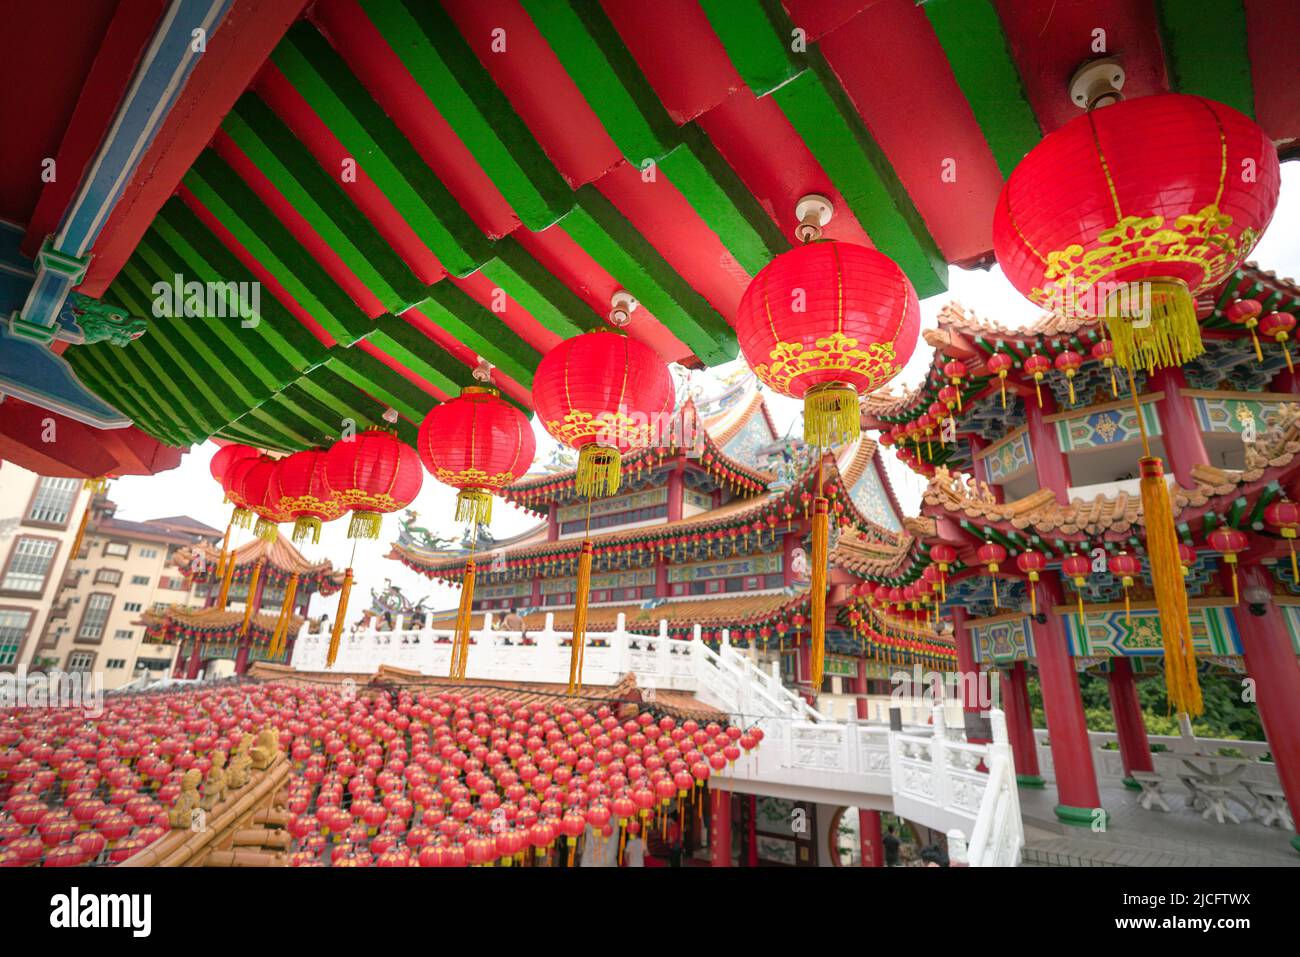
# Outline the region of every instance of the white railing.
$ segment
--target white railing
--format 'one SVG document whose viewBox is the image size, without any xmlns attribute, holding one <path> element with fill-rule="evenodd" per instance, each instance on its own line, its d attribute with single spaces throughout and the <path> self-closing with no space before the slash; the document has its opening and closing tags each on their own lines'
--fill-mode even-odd
<svg viewBox="0 0 1300 957">
<path fill-rule="evenodd" d="M 953 833 L 954 847 L 964 848 L 970 866 L 1015 866 L 1023 841 L 1015 777 L 1002 711 L 992 711 L 993 741 L 986 745 L 966 742 L 958 729 L 945 726 L 942 704 L 933 708 L 932 724 L 894 732 L 884 723 L 830 719 L 782 684 L 775 664 L 769 673 L 731 645 L 727 630 L 716 653 L 699 639 L 700 627 L 695 627 L 695 640 L 669 639 L 666 621 L 650 636 L 628 633 L 621 613 L 612 632 L 587 632 L 584 659 L 584 684 L 610 687 L 632 672 L 645 701 L 652 702 L 657 689 L 685 691 L 732 717 L 739 725 L 763 729 L 763 744 L 728 767 L 717 783 L 732 790 L 852 806 L 868 795 L 888 797 L 899 815 L 926 826 Z M 471 635 L 466 672 L 479 680 L 568 683 L 571 634 L 555 631 L 549 613 L 541 630 L 527 633 L 493 631 L 490 613 L 481 630 Z M 404 630 L 400 618 L 392 631 L 367 630 L 343 636 L 334 672 L 371 675 L 385 665 L 428 675 L 446 675 L 450 669 L 452 631 L 443 629 Z M 305 625 L 295 644 L 292 666 L 299 671 L 324 671 L 329 633 L 310 633 Z"/>
</svg>

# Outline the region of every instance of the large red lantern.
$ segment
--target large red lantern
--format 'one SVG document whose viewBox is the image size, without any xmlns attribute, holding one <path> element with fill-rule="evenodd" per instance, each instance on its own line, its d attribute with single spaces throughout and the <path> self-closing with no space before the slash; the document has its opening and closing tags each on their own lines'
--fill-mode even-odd
<svg viewBox="0 0 1300 957">
<path fill-rule="evenodd" d="M 220 447 L 210 461 L 209 466 L 212 477 L 224 488 L 226 475 L 235 463 L 243 459 L 254 458 L 258 455 L 257 450 L 248 446 L 232 443 Z"/>
<path fill-rule="evenodd" d="M 278 524 L 291 518 L 280 510 L 277 502 L 273 500 L 273 484 L 277 477 L 278 461 L 267 456 L 260 456 L 247 470 L 239 470 L 240 482 L 238 491 L 244 503 L 257 517 L 254 534 L 266 541 L 275 541 L 278 535 Z"/>
<path fill-rule="evenodd" d="M 780 254 L 754 277 L 741 300 L 734 325 L 742 353 L 759 379 L 779 394 L 804 400 L 804 438 L 811 446 L 828 447 L 856 439 L 860 430 L 858 396 L 878 388 L 897 376 L 912 355 L 919 335 L 920 314 L 916 293 L 907 277 L 893 261 L 875 250 L 846 242 L 816 241 Z"/>
<path fill-rule="evenodd" d="M 417 452 L 426 469 L 439 481 L 458 490 L 456 520 L 473 522 L 475 526 L 490 522 L 493 496 L 525 474 L 533 462 L 537 443 L 527 417 L 516 407 L 502 399 L 496 389 L 482 386 L 464 388 L 459 396 L 433 408 L 421 423 L 417 440 Z"/>
<path fill-rule="evenodd" d="M 230 523 L 242 528 L 250 528 L 256 516 L 242 494 L 243 481 L 248 472 L 259 462 L 260 456 L 253 450 L 255 454 L 241 456 L 227 463 L 220 480 L 227 499 L 235 506 Z"/>
<path fill-rule="evenodd" d="M 280 461 L 271 486 L 270 497 L 272 506 L 293 521 L 292 541 L 299 546 L 309 538 L 313 544 L 318 543 L 322 523 L 335 520 L 343 515 L 347 510 L 329 485 L 325 470 L 327 454 L 324 450 L 312 449 L 297 452 Z"/>
<path fill-rule="evenodd" d="M 349 538 L 378 539 L 382 526 L 382 515 L 404 508 L 418 495 L 422 484 L 422 469 L 416 452 L 386 430 L 374 428 L 336 442 L 328 451 L 325 465 L 327 482 L 338 498 L 352 513 L 348 533 Z"/>
<path fill-rule="evenodd" d="M 623 454 L 649 446 L 669 428 L 675 399 L 671 373 L 652 348 L 626 336 L 602 329 L 566 340 L 542 357 L 533 381 L 533 403 L 544 429 L 559 441 L 580 453 L 575 486 L 577 493 L 594 497 L 618 491 Z"/>
<path fill-rule="evenodd" d="M 1249 253 L 1274 214 L 1280 181 L 1276 149 L 1259 125 L 1232 108 L 1200 97 L 1170 93 L 1123 101 L 1081 115 L 1044 138 L 1020 163 L 1005 183 L 994 215 L 993 238 L 998 262 L 1011 283 L 1032 301 L 1056 313 L 1104 318 L 1111 332 L 1117 363 L 1128 368 L 1179 365 L 1203 352 L 1193 297 L 1218 285 Z"/>
</svg>

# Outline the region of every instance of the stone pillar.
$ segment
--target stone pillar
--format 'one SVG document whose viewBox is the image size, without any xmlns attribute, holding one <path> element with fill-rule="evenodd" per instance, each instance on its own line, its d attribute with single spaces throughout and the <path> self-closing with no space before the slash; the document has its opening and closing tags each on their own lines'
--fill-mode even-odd
<svg viewBox="0 0 1300 957">
<path fill-rule="evenodd" d="M 1203 439 L 1203 434 L 1195 414 L 1191 400 L 1182 396 L 1180 390 L 1186 387 L 1186 379 L 1181 368 L 1171 367 L 1158 370 L 1149 377 L 1147 391 L 1162 391 L 1165 397 L 1157 401 L 1157 411 L 1161 425 L 1166 462 L 1180 485 L 1191 489 L 1196 485 L 1191 472 L 1193 466 L 1208 463 L 1209 458 Z"/>
<path fill-rule="evenodd" d="M 1295 821 L 1300 824 L 1300 669 L 1281 609 L 1271 601 L 1263 606 L 1263 614 L 1255 614 L 1244 600 L 1234 611 L 1247 672 L 1254 681 L 1257 706 L 1279 779 Z M 1243 597 L 1248 589 L 1261 588 L 1271 592 L 1271 575 L 1260 565 L 1243 565 L 1238 571 Z M 1300 852 L 1300 834 L 1291 838 L 1291 845 Z"/>
<path fill-rule="evenodd" d="M 859 825 L 861 867 L 884 867 L 883 841 L 880 811 L 858 809 Z"/>
<path fill-rule="evenodd" d="M 987 707 L 982 707 L 979 699 L 980 677 L 980 669 L 975 660 L 973 646 L 966 626 L 968 615 L 965 606 L 953 605 L 949 610 L 953 621 L 955 646 L 958 663 L 958 696 L 961 701 L 964 713 L 973 713 L 977 715 Z M 972 743 L 986 743 L 990 739 L 982 738 L 971 738 Z"/>
<path fill-rule="evenodd" d="M 731 849 L 731 793 L 711 786 L 709 790 L 710 799 L 709 840 L 711 867 L 728 867 L 732 866 Z"/>
<path fill-rule="evenodd" d="M 1090 828 L 1100 815 L 1104 819 L 1076 671 L 1063 625 L 1064 618 L 1052 609 L 1064 604 L 1058 573 L 1044 572 L 1039 583 L 1039 607 L 1044 611 L 1043 622 L 1031 618 L 1034 644 L 1043 696 L 1059 801 L 1054 811 L 1064 823 Z"/>
<path fill-rule="evenodd" d="M 1033 720 L 1027 685 L 1027 664 L 1023 661 L 1016 661 L 1001 677 L 1005 713 L 1007 717 L 1009 739 L 1012 745 L 1018 785 L 1022 787 L 1042 788 L 1046 785 L 1040 774 Z"/>
<path fill-rule="evenodd" d="M 1069 487 L 1072 483 L 1067 458 L 1060 450 L 1055 425 L 1045 421 L 1045 417 L 1056 412 L 1055 402 L 1050 389 L 1043 385 L 1043 406 L 1040 410 L 1036 398 L 1026 398 L 1024 402 L 1027 412 L 1027 434 L 1033 454 L 1037 479 L 1040 488 L 1053 490 L 1059 504 L 1069 504 Z"/>
<path fill-rule="evenodd" d="M 1126 657 L 1112 657 L 1108 680 L 1109 692 L 1125 776 L 1123 783 L 1134 790 L 1141 788 L 1131 776 L 1134 771 L 1152 772 L 1154 768 L 1132 669 L 1131 663 Z"/>
</svg>

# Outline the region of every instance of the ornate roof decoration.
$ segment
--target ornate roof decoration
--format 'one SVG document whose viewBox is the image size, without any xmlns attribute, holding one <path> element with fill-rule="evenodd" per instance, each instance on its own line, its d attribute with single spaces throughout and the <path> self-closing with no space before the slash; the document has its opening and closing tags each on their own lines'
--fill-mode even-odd
<svg viewBox="0 0 1300 957">
<path fill-rule="evenodd" d="M 254 566 L 260 560 L 264 561 L 262 576 L 270 584 L 279 584 L 295 573 L 299 576 L 299 589 L 318 592 L 325 597 L 341 588 L 344 575 L 335 569 L 330 561 L 309 562 L 295 546 L 282 534 L 278 534 L 274 541 L 270 542 L 257 538 L 233 549 L 232 555 L 235 566 L 233 582 L 250 580 Z M 217 581 L 216 573 L 222 549 L 206 544 L 200 544 L 178 550 L 173 559 L 174 566 L 193 582 L 213 584 Z"/>
<path fill-rule="evenodd" d="M 198 638 L 204 642 L 216 642 L 233 641 L 241 637 L 244 615 L 243 610 L 223 610 L 215 608 L 196 608 L 180 605 L 171 605 L 160 612 L 147 611 L 140 617 L 146 628 L 146 641 L 150 643 L 168 643 L 190 638 Z M 248 637 L 253 643 L 269 643 L 280 616 L 276 614 L 256 614 L 250 619 Z M 301 616 L 292 615 L 288 624 L 287 634 L 291 637 L 296 636 L 304 621 Z"/>
</svg>

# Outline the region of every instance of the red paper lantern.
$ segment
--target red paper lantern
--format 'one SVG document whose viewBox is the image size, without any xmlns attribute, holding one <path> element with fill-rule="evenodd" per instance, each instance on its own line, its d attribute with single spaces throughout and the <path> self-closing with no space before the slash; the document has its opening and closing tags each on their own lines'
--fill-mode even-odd
<svg viewBox="0 0 1300 957">
<path fill-rule="evenodd" d="M 326 461 L 326 480 L 338 498 L 352 513 L 348 534 L 349 538 L 379 538 L 383 515 L 406 507 L 419 493 L 422 483 L 422 469 L 416 452 L 387 431 L 375 428 L 336 442 L 328 451 Z"/>
<path fill-rule="evenodd" d="M 1100 361 L 1109 372 L 1112 385 L 1112 396 L 1118 398 L 1118 388 L 1114 368 L 1115 364 L 1114 357 L 1114 345 L 1109 339 L 1103 339 L 1092 346 L 1090 352 L 1093 359 Z"/>
<path fill-rule="evenodd" d="M 259 454 L 237 458 L 225 468 L 221 481 L 227 499 L 235 506 L 231 519 L 232 524 L 242 528 L 250 528 L 257 517 L 242 494 L 243 483 L 248 472 L 262 459 Z"/>
<path fill-rule="evenodd" d="M 1135 582 L 1136 576 L 1141 572 L 1141 564 L 1137 558 L 1122 551 L 1108 559 L 1108 568 L 1112 575 L 1120 578 L 1124 594 L 1126 614 L 1126 621 L 1131 621 L 1131 614 L 1129 590 Z"/>
<path fill-rule="evenodd" d="M 1294 366 L 1287 342 L 1296 325 L 1296 317 L 1290 313 L 1274 311 L 1264 316 L 1259 323 L 1259 329 L 1260 333 L 1273 340 L 1283 348 L 1288 370 L 1294 373 Z"/>
<path fill-rule="evenodd" d="M 1052 361 L 1045 356 L 1037 354 L 1032 354 L 1025 359 L 1023 366 L 1025 372 L 1031 375 L 1034 381 L 1039 408 L 1042 408 L 1041 384 L 1046 373 L 1052 369 Z"/>
<path fill-rule="evenodd" d="M 249 458 L 255 458 L 258 454 L 257 450 L 248 446 L 233 443 L 221 446 L 213 456 L 209 465 L 211 476 L 220 484 L 224 484 L 225 475 L 234 464 L 242 459 Z"/>
<path fill-rule="evenodd" d="M 278 535 L 278 524 L 290 520 L 290 516 L 279 510 L 278 503 L 273 500 L 273 484 L 277 479 L 278 461 L 267 456 L 260 456 L 246 471 L 237 467 L 234 471 L 239 478 L 239 493 L 245 506 L 258 516 L 253 532 L 265 541 L 275 541 Z"/>
<path fill-rule="evenodd" d="M 994 353 L 985 362 L 986 369 L 991 373 L 998 375 L 1002 409 L 1006 409 L 1006 392 L 1005 385 L 1009 372 L 1014 366 L 1014 359 L 1008 353 Z"/>
<path fill-rule="evenodd" d="M 273 509 L 295 521 L 291 540 L 301 546 L 309 537 L 313 544 L 318 543 L 322 522 L 334 521 L 347 511 L 329 485 L 325 470 L 327 452 L 317 449 L 298 451 L 280 461 L 270 486 L 269 496 Z"/>
<path fill-rule="evenodd" d="M 675 397 L 672 379 L 666 365 L 652 348 L 626 336 L 601 330 L 567 339 L 544 356 L 533 379 L 533 403 L 542 424 L 550 435 L 580 453 L 575 487 L 579 494 L 592 496 L 612 494 L 618 490 L 622 455 L 654 444 L 668 428 Z"/>
<path fill-rule="evenodd" d="M 1131 368 L 1182 364 L 1203 352 L 1193 296 L 1216 287 L 1248 254 L 1274 214 L 1280 179 L 1276 149 L 1259 125 L 1234 109 L 1200 97 L 1168 93 L 1124 101 L 1083 114 L 1046 136 L 1020 163 L 1004 185 L 993 220 L 994 251 L 1006 276 L 1024 296 L 1057 314 L 1106 317 L 1119 364 Z M 1240 175 L 1248 162 L 1254 176 Z"/>
<path fill-rule="evenodd" d="M 810 445 L 829 447 L 856 439 L 860 431 L 859 395 L 879 388 L 899 373 L 913 353 L 919 333 L 920 316 L 916 293 L 907 277 L 893 261 L 875 250 L 842 241 L 811 242 L 777 256 L 755 276 L 742 297 L 734 323 L 741 350 L 759 379 L 779 394 L 804 400 L 804 438 Z"/>
<path fill-rule="evenodd" d="M 1265 509 L 1264 518 L 1268 524 L 1278 529 L 1280 536 L 1288 542 L 1294 583 L 1300 583 L 1300 572 L 1297 568 L 1297 562 L 1294 545 L 1300 523 L 1300 507 L 1286 499 L 1282 499 L 1271 504 Z"/>
<path fill-rule="evenodd" d="M 992 584 L 993 595 L 995 608 L 1000 608 L 996 576 L 1001 564 L 1005 559 L 1007 555 L 1006 549 L 998 543 L 987 542 L 977 549 L 977 558 L 980 562 L 985 564 L 989 572 Z"/>
<path fill-rule="evenodd" d="M 1036 589 L 1033 585 L 1040 580 L 1040 573 L 1046 566 L 1046 557 L 1040 552 L 1030 550 L 1023 552 L 1016 557 L 1016 564 L 1020 571 L 1026 574 L 1030 584 L 1028 588 L 1031 602 L 1031 614 L 1036 615 Z"/>
<path fill-rule="evenodd" d="M 1083 364 L 1083 356 L 1078 352 L 1071 350 L 1065 350 L 1058 354 L 1054 361 L 1055 368 L 1066 375 L 1069 395 L 1069 402 L 1073 406 L 1076 401 L 1073 379 Z"/>
<path fill-rule="evenodd" d="M 1262 352 L 1256 331 L 1262 311 L 1262 305 L 1258 300 L 1250 299 L 1238 299 L 1229 305 L 1225 311 L 1226 318 L 1234 324 L 1244 326 L 1250 333 L 1258 363 L 1263 361 Z"/>
<path fill-rule="evenodd" d="M 1224 561 L 1230 566 L 1232 579 L 1234 603 L 1238 603 L 1240 599 L 1236 574 L 1237 554 L 1246 551 L 1249 546 L 1249 541 L 1246 535 L 1239 530 L 1228 528 L 1218 528 L 1207 537 L 1207 543 L 1210 548 L 1221 553 Z"/>
<path fill-rule="evenodd" d="M 425 467 L 437 480 L 458 490 L 456 520 L 490 524 L 493 495 L 519 479 L 531 465 L 536 451 L 536 442 L 528 419 L 519 409 L 502 399 L 496 389 L 476 386 L 464 388 L 459 396 L 433 408 L 421 423 L 417 441 L 417 451 Z"/>
</svg>

